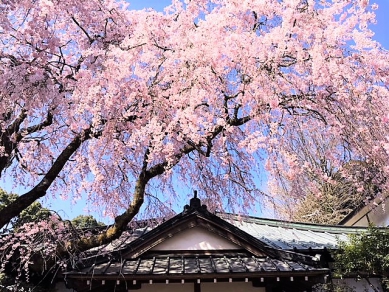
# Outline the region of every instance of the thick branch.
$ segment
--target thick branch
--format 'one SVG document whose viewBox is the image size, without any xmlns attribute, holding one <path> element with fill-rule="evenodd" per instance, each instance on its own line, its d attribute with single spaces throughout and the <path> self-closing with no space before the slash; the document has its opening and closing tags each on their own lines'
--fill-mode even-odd
<svg viewBox="0 0 389 292">
<path fill-rule="evenodd" d="M 147 149 L 144 156 L 142 169 L 135 186 L 133 198 L 129 206 L 125 211 L 125 212 L 115 218 L 115 223 L 106 230 L 96 235 L 80 238 L 82 239 L 70 242 L 66 243 L 63 249 L 58 251 L 60 255 L 66 255 L 66 253 L 82 252 L 92 248 L 107 244 L 120 237 L 123 232 L 127 229 L 127 226 L 138 213 L 144 201 L 146 186 L 151 179 L 164 173 L 168 169 L 179 163 L 182 157 L 194 151 L 197 151 L 200 146 L 207 147 L 207 153 L 209 154 L 211 150 L 213 141 L 224 129 L 224 127 L 219 125 L 214 128 L 214 130 L 209 132 L 205 139 L 207 143 L 203 145 L 195 145 L 191 143 L 186 144 L 174 157 L 174 162 L 169 164 L 166 160 L 150 167 L 148 167 L 148 159 L 149 149 Z M 243 117 L 241 118 L 236 118 L 229 121 L 230 126 L 240 126 L 249 121 L 251 117 Z"/>
<path fill-rule="evenodd" d="M 12 218 L 18 216 L 22 211 L 33 203 L 33 202 L 42 197 L 45 196 L 46 192 L 51 185 L 57 177 L 69 159 L 77 150 L 84 141 L 90 138 L 90 130 L 86 130 L 81 134 L 76 136 L 67 146 L 61 153 L 55 161 L 49 170 L 43 178 L 33 189 L 17 198 L 16 200 L 4 208 L 0 212 L 0 228 L 4 227 Z"/>
<path fill-rule="evenodd" d="M 151 177 L 145 176 L 144 173 L 139 178 L 136 184 L 134 193 L 134 197 L 129 206 L 125 211 L 125 212 L 115 218 L 115 223 L 106 230 L 101 233 L 97 235 L 93 235 L 88 237 L 83 237 L 75 242 L 70 242 L 65 245 L 66 250 L 60 250 L 59 253 L 66 255 L 66 253 L 82 252 L 92 248 L 107 244 L 120 237 L 121 234 L 126 230 L 127 226 L 136 215 L 139 211 L 144 201 L 145 189 L 147 184 Z"/>
<path fill-rule="evenodd" d="M 19 116 L 15 119 L 11 125 L 9 125 L 0 138 L 0 146 L 4 146 L 4 154 L 0 156 L 0 178 L 2 173 L 12 162 L 13 157 L 13 152 L 16 151 L 17 143 L 21 141 L 25 136 L 29 134 L 34 133 L 52 124 L 53 118 L 52 113 L 48 111 L 46 119 L 42 122 L 36 125 L 25 128 L 20 129 L 21 125 L 27 116 L 27 111 L 23 109 Z"/>
<path fill-rule="evenodd" d="M 24 120 L 25 120 L 27 116 L 26 112 L 27 112 L 26 110 L 22 110 L 20 114 L 11 125 L 9 125 L 6 131 L 8 133 L 15 133 L 19 131 L 20 126 Z"/>
<path fill-rule="evenodd" d="M 126 230 L 127 226 L 138 213 L 144 201 L 146 187 L 149 180 L 159 175 L 163 174 L 168 167 L 170 168 L 178 163 L 183 156 L 195 150 L 195 146 L 187 145 L 175 156 L 175 161 L 174 165 L 169 165 L 167 161 L 162 162 L 147 169 L 148 149 L 145 155 L 141 174 L 138 177 L 134 192 L 134 196 L 129 206 L 125 212 L 115 218 L 115 223 L 105 231 L 97 235 L 93 235 L 89 237 L 84 237 L 75 242 L 70 242 L 65 246 L 66 250 L 60 250 L 59 254 L 65 254 L 68 252 L 74 253 L 75 251 L 82 252 L 92 248 L 107 244 L 120 237 L 122 233 Z"/>
<path fill-rule="evenodd" d="M 25 135 L 29 134 L 34 133 L 41 130 L 46 127 L 51 125 L 53 122 L 53 116 L 51 112 L 49 111 L 47 114 L 46 119 L 42 122 L 36 125 L 21 129 L 17 134 L 16 141 L 19 142 Z"/>
<path fill-rule="evenodd" d="M 11 155 L 13 151 L 16 147 L 16 142 L 12 140 L 12 138 L 13 134 L 18 132 L 20 128 L 20 126 L 26 118 L 27 117 L 26 112 L 27 111 L 23 110 L 22 111 L 18 117 L 14 120 L 12 124 L 10 124 L 0 136 L 0 146 L 4 146 L 4 154 L 0 156 L 0 178 L 3 171 L 3 170 L 7 168 L 10 164 L 12 159 L 12 155 Z"/>
</svg>

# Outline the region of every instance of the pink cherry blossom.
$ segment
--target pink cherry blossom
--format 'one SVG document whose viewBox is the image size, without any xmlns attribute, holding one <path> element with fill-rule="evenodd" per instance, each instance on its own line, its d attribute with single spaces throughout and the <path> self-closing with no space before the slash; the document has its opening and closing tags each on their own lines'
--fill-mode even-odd
<svg viewBox="0 0 389 292">
<path fill-rule="evenodd" d="M 185 188 L 198 189 L 211 208 L 232 208 L 236 211 L 244 211 L 264 194 L 259 178 L 268 174 L 273 197 L 279 195 L 280 184 L 276 177 L 287 177 L 294 197 L 303 196 L 302 186 L 318 190 L 309 180 L 298 180 L 302 172 L 325 178 L 317 161 L 312 161 L 299 143 L 303 137 L 309 151 L 320 144 L 328 162 L 338 169 L 349 160 L 362 157 L 387 173 L 389 156 L 387 119 L 389 102 L 388 52 L 373 40 L 369 24 L 374 23 L 374 14 L 365 1 L 287 1 L 269 0 L 233 1 L 229 0 L 173 1 L 164 13 L 151 10 L 133 11 L 125 2 L 105 1 L 5 1 L 0 8 L 1 41 L 0 46 L 0 173 L 3 178 L 12 177 L 15 183 L 31 190 L 22 196 L 30 202 L 47 195 L 75 200 L 84 195 L 91 207 L 117 218 L 109 236 L 94 240 L 95 245 L 116 238 L 145 202 L 155 202 L 152 198 L 157 197 L 160 203 L 154 207 L 174 205 Z M 29 204 L 19 202 L 0 211 L 0 226 L 4 225 Z M 25 231 L 29 236 L 51 228 L 42 224 Z M 381 189 L 388 188 L 383 179 Z"/>
</svg>

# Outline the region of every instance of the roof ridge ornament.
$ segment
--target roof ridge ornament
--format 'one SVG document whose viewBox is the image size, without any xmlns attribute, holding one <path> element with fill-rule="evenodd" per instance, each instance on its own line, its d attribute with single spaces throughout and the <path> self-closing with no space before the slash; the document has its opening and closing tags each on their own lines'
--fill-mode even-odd
<svg viewBox="0 0 389 292">
<path fill-rule="evenodd" d="M 184 208 L 184 213 L 188 212 L 190 210 L 207 210 L 207 206 L 205 205 L 201 205 L 201 201 L 197 196 L 197 190 L 194 190 L 194 194 L 193 198 L 190 199 L 190 201 L 189 205 L 185 205 Z"/>
<path fill-rule="evenodd" d="M 200 208 L 201 206 L 201 201 L 197 196 L 197 190 L 194 190 L 194 196 L 191 200 L 190 198 L 190 207 L 196 209 Z"/>
</svg>

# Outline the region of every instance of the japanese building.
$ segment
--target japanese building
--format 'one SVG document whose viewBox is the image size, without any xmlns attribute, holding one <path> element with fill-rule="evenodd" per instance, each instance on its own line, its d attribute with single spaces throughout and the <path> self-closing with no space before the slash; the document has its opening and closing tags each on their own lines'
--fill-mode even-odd
<svg viewBox="0 0 389 292">
<path fill-rule="evenodd" d="M 130 291 L 134 290 L 147 291 L 192 291 L 196 292 L 219 291 L 295 292 L 300 291 L 313 291 L 315 285 L 333 282 L 331 274 L 332 259 L 330 251 L 336 249 L 338 240 L 347 240 L 347 234 L 358 233 L 367 230 L 363 227 L 330 226 L 289 222 L 251 217 L 242 217 L 231 214 L 212 214 L 195 196 L 180 214 L 155 227 L 150 227 L 150 223 L 145 222 L 125 233 L 117 240 L 106 246 L 91 250 L 75 269 L 64 274 L 63 282 L 67 286 L 59 291 Z M 356 291 L 372 291 L 368 285 L 362 281 L 357 282 L 353 279 L 346 279 L 345 283 L 356 288 Z M 371 279 L 370 282 L 379 287 L 379 279 Z"/>
</svg>

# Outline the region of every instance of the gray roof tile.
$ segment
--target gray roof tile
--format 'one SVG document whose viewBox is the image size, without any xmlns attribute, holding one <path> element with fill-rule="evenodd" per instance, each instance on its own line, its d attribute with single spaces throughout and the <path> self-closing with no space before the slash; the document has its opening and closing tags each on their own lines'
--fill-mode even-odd
<svg viewBox="0 0 389 292">
<path fill-rule="evenodd" d="M 322 269 L 291 261 L 283 261 L 275 259 L 265 258 L 261 258 L 246 256 L 241 257 L 217 256 L 198 257 L 190 256 L 180 258 L 175 256 L 173 258 L 161 256 L 152 258 L 140 258 L 136 260 L 126 260 L 124 263 L 120 262 L 109 262 L 97 265 L 94 265 L 81 273 L 93 275 L 116 275 L 120 274 L 145 275 L 158 275 L 169 274 L 173 275 L 178 274 L 184 275 L 197 274 L 210 274 L 243 273 L 247 272 L 251 273 L 260 272 L 292 272 L 321 270 Z M 69 275 L 74 274 L 80 274 L 80 272 L 73 271 L 65 274 Z"/>
<path fill-rule="evenodd" d="M 136 269 L 138 265 L 138 260 L 126 260 L 122 268 L 122 273 L 127 274 L 131 274 L 135 273 Z"/>
<path fill-rule="evenodd" d="M 207 257 L 205 258 L 199 258 L 198 261 L 200 268 L 200 272 L 203 273 L 210 273 L 214 272 L 214 267 L 212 261 L 211 263 L 211 258 Z"/>
<path fill-rule="evenodd" d="M 140 259 L 140 263 L 136 272 L 136 274 L 151 274 L 153 270 L 155 259 Z"/>
<path fill-rule="evenodd" d="M 122 267 L 122 263 L 120 262 L 111 262 L 105 273 L 106 274 L 119 274 L 121 271 Z M 93 271 L 94 273 L 95 275 L 95 271 Z"/>
<path fill-rule="evenodd" d="M 170 260 L 170 264 L 169 273 L 172 274 L 181 274 L 183 271 L 183 258 L 171 258 Z"/>
<path fill-rule="evenodd" d="M 362 232 L 366 230 L 366 228 L 357 227 L 335 226 L 288 222 L 271 219 L 266 219 L 251 217 L 244 217 L 231 214 L 218 213 L 217 215 L 232 224 L 263 242 L 274 248 L 287 250 L 291 250 L 295 249 L 302 250 L 310 248 L 313 249 L 336 249 L 338 245 L 339 240 L 344 241 L 348 240 L 348 234 L 353 234 Z"/>
</svg>

